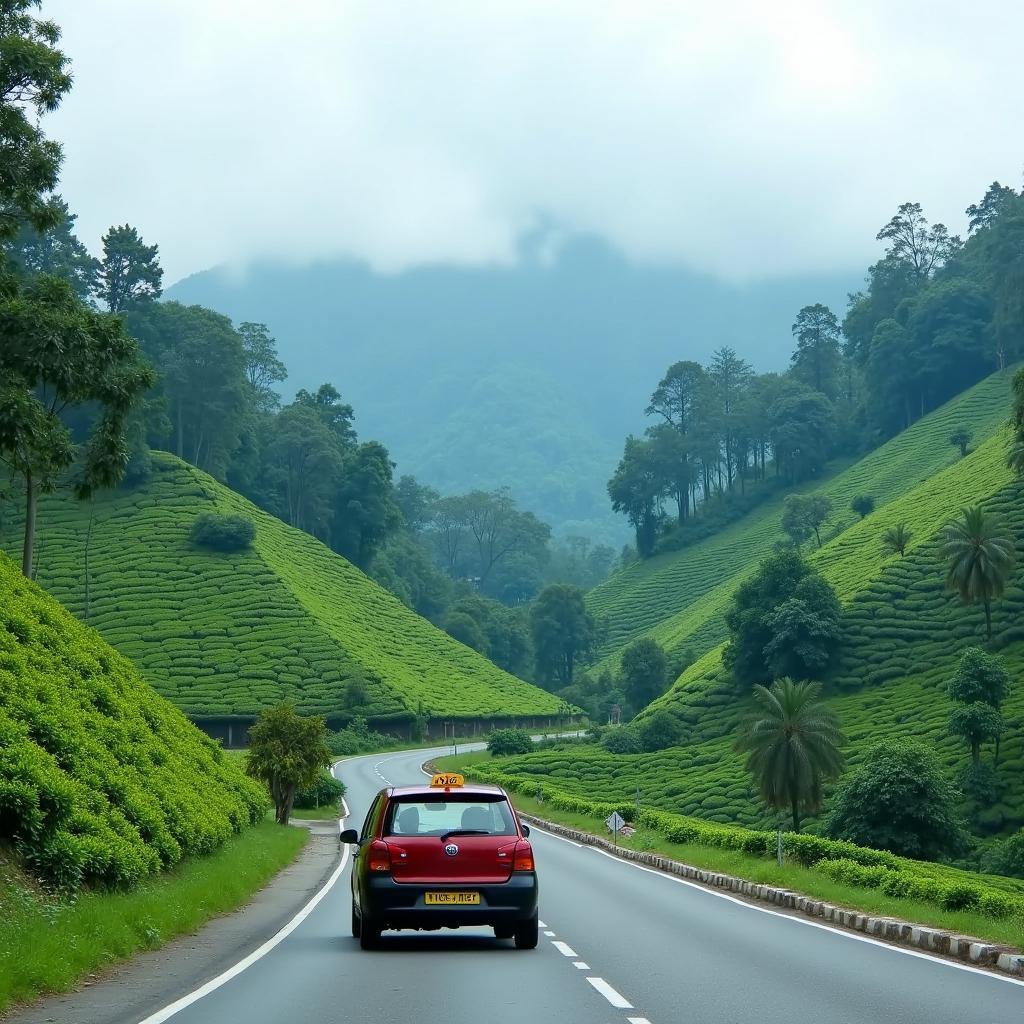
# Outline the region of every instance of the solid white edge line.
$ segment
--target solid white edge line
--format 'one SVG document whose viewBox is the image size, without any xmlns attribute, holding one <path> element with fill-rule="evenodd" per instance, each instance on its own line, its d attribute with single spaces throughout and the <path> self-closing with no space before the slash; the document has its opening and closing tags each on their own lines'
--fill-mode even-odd
<svg viewBox="0 0 1024 1024">
<path fill-rule="evenodd" d="M 614 1007 L 620 1009 L 633 1009 L 633 1005 L 603 979 L 599 977 L 589 976 L 586 980 Z"/>
<path fill-rule="evenodd" d="M 161 1024 L 222 986 L 243 972 L 270 952 L 294 931 L 312 912 L 339 880 L 347 864 L 350 851 L 346 844 L 338 866 L 323 886 L 287 924 L 255 950 L 222 973 L 179 999 L 143 1019 L 139 1024 Z M 342 803 L 345 812 L 339 822 L 343 821 L 351 814 L 343 796 Z"/>
<path fill-rule="evenodd" d="M 552 944 L 564 957 L 577 957 L 578 955 L 567 943 L 557 940 L 553 940 Z"/>
<path fill-rule="evenodd" d="M 630 867 L 700 891 L 717 898 L 723 899 L 742 907 L 789 921 L 801 925 L 812 927 L 846 939 L 864 942 L 889 951 L 925 960 L 951 968 L 976 974 L 994 980 L 1024 987 L 1024 980 L 943 958 L 920 950 L 891 945 L 870 936 L 831 926 L 826 923 L 820 923 L 799 915 L 792 915 L 748 902 L 712 888 L 708 888 L 698 883 L 623 859 L 596 847 L 590 847 L 593 851 L 606 857 L 625 867 Z"/>
</svg>

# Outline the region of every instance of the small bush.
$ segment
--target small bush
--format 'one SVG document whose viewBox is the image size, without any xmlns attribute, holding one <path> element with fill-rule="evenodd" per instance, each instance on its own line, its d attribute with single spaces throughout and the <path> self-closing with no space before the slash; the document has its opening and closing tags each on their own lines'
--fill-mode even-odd
<svg viewBox="0 0 1024 1024">
<path fill-rule="evenodd" d="M 323 770 L 315 786 L 297 792 L 294 803 L 294 807 L 307 808 L 325 806 L 331 804 L 336 804 L 345 793 L 345 786 L 326 770 Z"/>
<path fill-rule="evenodd" d="M 529 733 L 521 729 L 509 728 L 493 730 L 487 738 L 487 749 L 494 756 L 508 756 L 529 753 L 535 748 Z"/>
<path fill-rule="evenodd" d="M 245 550 L 250 547 L 255 537 L 255 527 L 250 519 L 242 515 L 221 515 L 213 513 L 203 513 L 196 517 L 190 531 L 190 540 L 194 546 L 224 552 L 236 552 Z"/>
<path fill-rule="evenodd" d="M 641 740 L 635 729 L 627 726 L 622 726 L 608 729 L 601 741 L 603 747 L 611 753 L 620 754 L 631 754 L 640 753 L 643 748 Z"/>
<path fill-rule="evenodd" d="M 946 887 L 941 891 L 939 900 L 940 904 L 944 909 L 952 911 L 972 910 L 978 908 L 981 902 L 982 894 L 977 887 L 966 883 L 958 882 Z"/>
<path fill-rule="evenodd" d="M 983 859 L 982 867 L 986 872 L 1024 879 L 1024 828 L 1003 841 L 996 843 Z"/>
<path fill-rule="evenodd" d="M 342 729 L 328 734 L 326 740 L 329 751 L 335 756 L 344 757 L 377 751 L 394 743 L 394 737 L 370 730 L 364 718 L 355 717 L 349 725 Z"/>
</svg>

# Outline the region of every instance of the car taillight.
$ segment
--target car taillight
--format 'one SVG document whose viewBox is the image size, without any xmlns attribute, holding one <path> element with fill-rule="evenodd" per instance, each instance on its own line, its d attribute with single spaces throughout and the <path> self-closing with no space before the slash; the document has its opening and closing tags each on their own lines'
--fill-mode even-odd
<svg viewBox="0 0 1024 1024">
<path fill-rule="evenodd" d="M 391 861 L 390 850 L 387 844 L 380 840 L 376 840 L 371 843 L 368 853 L 368 867 L 371 872 L 390 873 L 391 869 Z"/>
<path fill-rule="evenodd" d="M 513 871 L 534 871 L 534 861 L 532 848 L 528 842 L 524 841 L 520 841 L 516 845 L 514 856 L 513 867 Z"/>
</svg>

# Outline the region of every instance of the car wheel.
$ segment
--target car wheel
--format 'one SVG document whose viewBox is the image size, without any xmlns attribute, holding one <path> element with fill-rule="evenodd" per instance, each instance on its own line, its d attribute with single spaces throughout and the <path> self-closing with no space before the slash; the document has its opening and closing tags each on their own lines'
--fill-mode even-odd
<svg viewBox="0 0 1024 1024">
<path fill-rule="evenodd" d="M 517 949 L 536 949 L 539 939 L 539 916 L 536 912 L 531 918 L 525 921 L 517 923 L 514 933 L 515 945 Z"/>
<path fill-rule="evenodd" d="M 360 920 L 360 928 L 359 939 L 361 949 L 366 950 L 375 949 L 379 942 L 382 929 L 376 922 L 364 916 Z"/>
<path fill-rule="evenodd" d="M 513 938 L 515 931 L 514 926 L 504 925 L 499 926 L 494 926 L 495 938 L 504 940 Z"/>
<path fill-rule="evenodd" d="M 360 937 L 361 927 L 361 920 L 356 911 L 354 902 L 351 909 L 351 933 L 353 937 L 358 938 Z"/>
</svg>

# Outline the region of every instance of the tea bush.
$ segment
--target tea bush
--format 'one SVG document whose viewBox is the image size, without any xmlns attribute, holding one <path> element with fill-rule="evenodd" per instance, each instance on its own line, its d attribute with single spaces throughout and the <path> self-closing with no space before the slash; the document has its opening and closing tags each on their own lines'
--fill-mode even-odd
<svg viewBox="0 0 1024 1024">
<path fill-rule="evenodd" d="M 143 681 L 132 665 L 20 574 L 12 562 L 0 552 L 0 843 L 12 844 L 28 868 L 45 881 L 70 891 L 82 885 L 129 886 L 190 854 L 209 853 L 236 832 L 262 819 L 268 805 L 267 794 L 213 743 Z"/>
<path fill-rule="evenodd" d="M 241 515 L 219 515 L 212 513 L 201 513 L 193 522 L 189 535 L 194 546 L 225 552 L 241 551 L 250 547 L 255 537 L 255 527 L 250 519 Z"/>
</svg>

